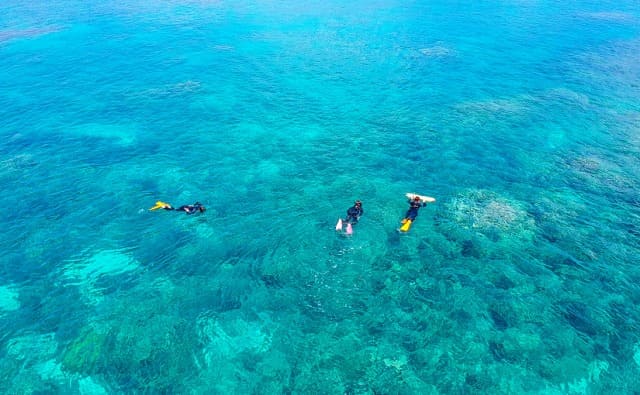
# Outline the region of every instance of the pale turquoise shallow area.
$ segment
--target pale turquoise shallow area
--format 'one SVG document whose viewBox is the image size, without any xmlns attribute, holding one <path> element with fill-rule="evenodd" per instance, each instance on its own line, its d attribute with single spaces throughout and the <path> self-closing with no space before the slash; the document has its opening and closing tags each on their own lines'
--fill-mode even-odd
<svg viewBox="0 0 640 395">
<path fill-rule="evenodd" d="M 0 3 L 0 228 L 0 394 L 196 393 L 243 394 L 630 394 L 640 392 L 640 196 L 640 6 L 636 1 L 559 3 L 546 1 L 450 2 L 310 2 L 144 1 L 104 2 L 100 5 L 60 0 L 32 4 L 13 0 Z M 405 191 L 435 196 L 438 202 L 423 209 L 409 234 L 396 232 L 406 208 Z M 334 223 L 356 199 L 363 199 L 365 214 L 351 237 L 334 232 Z M 201 201 L 209 210 L 200 216 L 146 210 L 159 199 L 178 205 Z"/>
</svg>

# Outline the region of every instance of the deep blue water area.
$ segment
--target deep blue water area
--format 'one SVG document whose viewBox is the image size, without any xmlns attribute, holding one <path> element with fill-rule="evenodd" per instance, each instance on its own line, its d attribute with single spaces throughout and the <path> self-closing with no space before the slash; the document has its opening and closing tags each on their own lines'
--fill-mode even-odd
<svg viewBox="0 0 640 395">
<path fill-rule="evenodd" d="M 11 394 L 198 393 L 423 394 L 583 394 L 640 392 L 640 196 L 640 6 L 637 1 L 595 1 L 399 2 L 189 1 L 25 2 L 10 0 L 0 3 L 0 263 L 0 392 Z M 437 198 L 422 210 L 408 233 L 397 231 L 407 207 L 407 191 Z M 335 223 L 358 198 L 366 211 L 350 235 L 335 230 Z M 159 199 L 177 206 L 201 201 L 208 210 L 198 215 L 150 209 Z"/>
</svg>

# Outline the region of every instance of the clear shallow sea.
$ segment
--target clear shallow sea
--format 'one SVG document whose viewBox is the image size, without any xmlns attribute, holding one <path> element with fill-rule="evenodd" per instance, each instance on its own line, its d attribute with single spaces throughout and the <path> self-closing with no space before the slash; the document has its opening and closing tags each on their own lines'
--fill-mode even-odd
<svg viewBox="0 0 640 395">
<path fill-rule="evenodd" d="M 113 1 L 95 5 L 75 1 L 29 2 L 10 0 L 0 3 L 0 353 L 0 392 L 11 394 L 194 393 L 405 394 L 618 394 L 640 392 L 640 91 L 640 6 L 637 1 L 579 1 L 417 2 L 373 1 L 341 2 Z M 435 196 L 438 202 L 423 209 L 408 235 L 396 232 L 406 208 L 405 191 Z M 334 232 L 334 223 L 356 199 L 363 199 L 365 214 L 351 237 Z M 201 216 L 147 210 L 158 199 L 178 205 L 201 201 L 209 210 Z"/>
</svg>

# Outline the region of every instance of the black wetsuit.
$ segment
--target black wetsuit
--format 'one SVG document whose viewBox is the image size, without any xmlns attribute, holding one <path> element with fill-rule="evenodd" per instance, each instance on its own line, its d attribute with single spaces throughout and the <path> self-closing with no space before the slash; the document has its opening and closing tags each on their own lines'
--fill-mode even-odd
<svg viewBox="0 0 640 395">
<path fill-rule="evenodd" d="M 345 222 L 353 224 L 356 224 L 361 216 L 362 216 L 364 212 L 361 206 L 356 206 L 354 205 L 347 210 L 347 216 L 345 220 Z"/>
<path fill-rule="evenodd" d="M 167 210 L 184 211 L 188 215 L 196 213 L 202 210 L 200 210 L 203 206 L 198 202 L 197 202 L 192 205 L 183 205 L 176 209 L 171 206 L 164 208 Z"/>
<path fill-rule="evenodd" d="M 412 221 L 413 222 L 418 215 L 418 212 L 419 208 L 426 206 L 426 203 L 421 202 L 417 202 L 413 200 L 409 200 L 410 207 L 406 214 L 405 213 L 405 218 Z"/>
</svg>

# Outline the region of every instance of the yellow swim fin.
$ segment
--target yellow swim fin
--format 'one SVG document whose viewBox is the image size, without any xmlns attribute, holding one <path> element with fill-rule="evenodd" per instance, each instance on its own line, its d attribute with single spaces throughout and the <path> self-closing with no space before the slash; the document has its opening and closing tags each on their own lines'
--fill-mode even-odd
<svg viewBox="0 0 640 395">
<path fill-rule="evenodd" d="M 411 226 L 412 222 L 411 220 L 407 220 L 404 224 L 400 229 L 400 231 L 405 232 L 409 231 L 409 230 Z"/>
<path fill-rule="evenodd" d="M 154 206 L 149 209 L 151 211 L 163 208 L 167 206 L 171 206 L 169 204 L 161 201 L 157 201 Z"/>
</svg>

